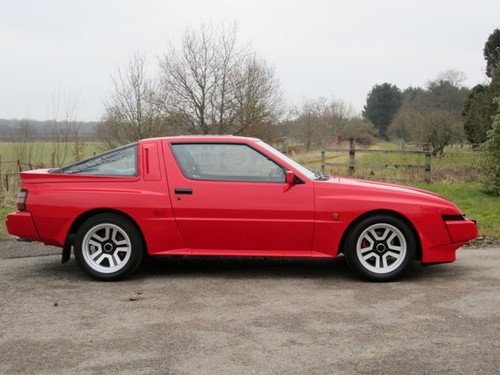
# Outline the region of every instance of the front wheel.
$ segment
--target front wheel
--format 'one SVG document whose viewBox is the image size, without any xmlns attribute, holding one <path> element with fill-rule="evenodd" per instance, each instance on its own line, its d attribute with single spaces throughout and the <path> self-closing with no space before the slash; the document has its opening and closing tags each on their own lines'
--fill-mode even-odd
<svg viewBox="0 0 500 375">
<path fill-rule="evenodd" d="M 412 230 L 406 223 L 390 215 L 375 215 L 366 218 L 357 224 L 347 235 L 345 253 L 347 261 L 351 268 L 361 276 L 366 279 L 372 281 L 391 281 L 401 276 L 416 257 L 417 243 Z"/>
<path fill-rule="evenodd" d="M 143 250 L 142 240 L 136 227 L 128 219 L 116 214 L 99 214 L 88 219 L 81 225 L 76 234 L 74 247 L 75 259 L 82 270 L 95 279 L 107 281 L 117 280 L 128 276 L 134 272 L 142 260 Z"/>
</svg>

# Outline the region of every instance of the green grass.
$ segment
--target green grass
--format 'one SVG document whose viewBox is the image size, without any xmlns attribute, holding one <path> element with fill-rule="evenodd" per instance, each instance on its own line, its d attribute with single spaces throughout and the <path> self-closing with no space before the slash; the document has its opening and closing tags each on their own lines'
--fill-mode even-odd
<svg viewBox="0 0 500 375">
<path fill-rule="evenodd" d="M 99 142 L 87 142 L 79 143 L 77 148 L 75 143 L 71 142 L 66 145 L 64 143 L 48 142 L 0 142 L 0 161 L 4 162 L 17 162 L 18 159 L 23 165 L 30 164 L 34 167 L 42 166 L 47 168 L 60 166 L 72 163 L 76 160 L 77 156 L 81 159 L 88 157 L 99 151 Z M 1 167 L 5 170 L 7 166 Z M 17 163 L 14 167 L 16 169 Z"/>
<path fill-rule="evenodd" d="M 477 220 L 478 227 L 480 235 L 490 237 L 496 240 L 500 240 L 500 197 L 490 195 L 484 192 L 479 182 L 461 182 L 463 183 L 443 184 L 413 184 L 422 189 L 434 192 L 448 199 L 453 202 L 469 217 Z"/>
<path fill-rule="evenodd" d="M 16 211 L 15 210 L 15 208 L 11 206 L 0 206 L 0 221 L 1 219 L 0 228 L 0 239 L 3 238 L 7 237 L 7 231 L 5 225 L 5 221 L 4 221 L 8 213 Z"/>
</svg>

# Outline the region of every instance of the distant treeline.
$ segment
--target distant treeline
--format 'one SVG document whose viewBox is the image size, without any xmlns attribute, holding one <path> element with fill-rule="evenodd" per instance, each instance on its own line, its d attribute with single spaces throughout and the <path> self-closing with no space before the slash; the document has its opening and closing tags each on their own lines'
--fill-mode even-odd
<svg viewBox="0 0 500 375">
<path fill-rule="evenodd" d="M 27 119 L 0 119 L 0 141 L 5 142 L 54 141 L 61 138 L 61 134 L 67 133 L 71 133 L 72 136 L 77 135 L 78 141 L 97 141 L 95 133 L 96 128 L 99 123 L 94 121 L 90 122 L 76 121 L 63 121 L 49 120 L 43 121 Z"/>
</svg>

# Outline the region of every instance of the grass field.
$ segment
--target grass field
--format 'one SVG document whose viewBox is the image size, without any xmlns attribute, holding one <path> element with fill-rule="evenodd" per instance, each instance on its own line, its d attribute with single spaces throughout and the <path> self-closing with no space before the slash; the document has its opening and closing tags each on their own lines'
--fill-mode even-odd
<svg viewBox="0 0 500 375">
<path fill-rule="evenodd" d="M 470 150 L 458 148 L 448 148 L 443 158 L 432 158 L 432 184 L 423 184 L 423 172 L 417 171 L 407 171 L 391 169 L 383 170 L 357 169 L 354 177 L 396 182 L 417 187 L 437 193 L 454 202 L 468 216 L 477 220 L 480 234 L 500 242 L 500 197 L 495 197 L 484 193 L 479 182 L 479 169 L 477 165 L 478 156 L 476 152 Z M 357 162 L 369 164 L 408 164 L 423 163 L 423 156 L 396 154 L 363 154 L 359 153 L 356 157 Z M 49 166 L 53 157 L 54 145 L 50 143 L 42 143 L 31 146 L 31 163 Z M 0 188 L 0 217 L 2 221 L 0 225 L 0 238 L 6 235 L 5 227 L 3 221 L 7 213 L 15 210 L 15 198 L 17 190 L 6 193 L 4 188 Z M 290 156 L 302 164 L 314 170 L 320 170 L 320 151 L 307 152 Z M 2 160 L 6 160 L 4 155 L 14 155 L 16 151 L 14 145 L 0 142 L 0 156 Z M 346 163 L 348 159 L 348 153 L 328 153 L 328 161 L 342 163 Z M 83 147 L 83 156 L 88 157 L 99 151 L 97 144 L 87 143 Z M 344 167 L 336 167 L 326 171 L 330 174 L 344 176 L 348 176 L 348 169 Z M 396 145 L 389 143 L 382 142 L 370 147 L 374 149 L 397 149 Z M 0 171 L 0 187 L 2 182 L 2 173 L 6 173 L 5 164 Z M 68 163 L 75 160 L 68 153 Z M 18 172 L 14 165 L 14 175 Z"/>
<path fill-rule="evenodd" d="M 41 166 L 46 167 L 53 167 L 60 166 L 71 163 L 77 159 L 82 159 L 90 156 L 99 151 L 99 144 L 96 142 L 85 142 L 76 144 L 73 142 L 67 144 L 52 142 L 0 142 L 0 160 L 2 163 L 19 161 L 24 165 L 30 164 L 35 167 Z M 2 167 L 5 169 L 9 166 Z"/>
<path fill-rule="evenodd" d="M 489 237 L 500 242 L 500 197 L 495 197 L 484 192 L 481 187 L 481 184 L 477 182 L 463 182 L 461 183 L 455 183 L 451 184 L 447 183 L 437 184 L 416 184 L 417 187 L 434 192 L 452 201 L 469 217 L 477 220 L 480 235 Z"/>
</svg>

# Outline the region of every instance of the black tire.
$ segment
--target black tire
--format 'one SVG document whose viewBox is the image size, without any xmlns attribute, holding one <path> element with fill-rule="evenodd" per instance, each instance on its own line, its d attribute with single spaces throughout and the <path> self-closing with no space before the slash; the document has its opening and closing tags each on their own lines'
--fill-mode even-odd
<svg viewBox="0 0 500 375">
<path fill-rule="evenodd" d="M 134 272 L 141 262 L 143 254 L 143 244 L 142 239 L 135 225 L 128 219 L 120 215 L 111 213 L 105 213 L 96 215 L 86 220 L 79 228 L 76 234 L 74 246 L 75 259 L 82 270 L 90 276 L 95 279 L 103 281 L 112 281 L 122 279 L 130 275 Z"/>
<path fill-rule="evenodd" d="M 352 270 L 365 279 L 372 281 L 392 281 L 400 277 L 407 269 L 416 256 L 417 244 L 414 233 L 406 223 L 396 217 L 389 215 L 378 214 L 363 219 L 350 230 L 346 238 L 344 252 L 347 261 Z"/>
</svg>

